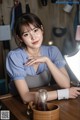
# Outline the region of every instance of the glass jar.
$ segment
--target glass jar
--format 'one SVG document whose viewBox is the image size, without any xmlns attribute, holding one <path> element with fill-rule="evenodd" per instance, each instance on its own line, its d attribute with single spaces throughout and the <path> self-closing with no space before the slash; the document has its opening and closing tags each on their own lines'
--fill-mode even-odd
<svg viewBox="0 0 80 120">
<path fill-rule="evenodd" d="M 36 109 L 40 111 L 48 111 L 47 103 L 47 99 L 48 95 L 47 94 L 47 90 L 43 89 L 40 89 L 38 92 L 36 104 Z"/>
</svg>

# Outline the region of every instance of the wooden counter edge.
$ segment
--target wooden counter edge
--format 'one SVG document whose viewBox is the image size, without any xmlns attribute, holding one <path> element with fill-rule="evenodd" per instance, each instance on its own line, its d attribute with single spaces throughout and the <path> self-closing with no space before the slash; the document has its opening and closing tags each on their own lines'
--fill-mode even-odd
<svg viewBox="0 0 80 120">
<path fill-rule="evenodd" d="M 14 96 L 10 93 L 7 94 L 3 95 L 0 95 L 0 100 L 5 99 L 12 97 Z"/>
</svg>

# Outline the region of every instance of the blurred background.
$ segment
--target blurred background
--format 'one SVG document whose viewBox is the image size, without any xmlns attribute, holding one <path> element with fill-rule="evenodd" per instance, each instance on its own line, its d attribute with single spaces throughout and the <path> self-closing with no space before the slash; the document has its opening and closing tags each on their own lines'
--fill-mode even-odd
<svg viewBox="0 0 80 120">
<path fill-rule="evenodd" d="M 0 26 L 9 25 L 10 29 L 10 35 L 8 40 L 8 37 L 5 41 L 1 39 L 0 40 L 0 91 L 3 90 L 0 94 L 4 94 L 8 92 L 8 87 L 7 87 L 9 80 L 9 79 L 6 72 L 5 63 L 6 56 L 8 52 L 12 49 L 16 48 L 17 46 L 14 39 L 12 32 L 13 32 L 13 26 L 14 22 L 18 16 L 19 15 L 23 13 L 27 13 L 31 12 L 36 14 L 41 19 L 45 29 L 44 39 L 43 44 L 48 45 L 56 45 L 60 50 L 63 56 L 66 55 L 76 52 L 80 43 L 80 42 L 75 40 L 76 31 L 77 27 L 80 23 L 79 19 L 80 17 L 80 4 L 79 0 L 0 0 Z M 71 80 L 76 82 L 77 80 L 67 65 L 67 69 L 69 73 Z M 4 35 L 7 33 L 3 31 Z M 16 12 L 13 11 L 15 10 Z M 8 30 L 7 32 L 9 33 Z M 14 16 L 15 14 L 15 18 Z"/>
</svg>

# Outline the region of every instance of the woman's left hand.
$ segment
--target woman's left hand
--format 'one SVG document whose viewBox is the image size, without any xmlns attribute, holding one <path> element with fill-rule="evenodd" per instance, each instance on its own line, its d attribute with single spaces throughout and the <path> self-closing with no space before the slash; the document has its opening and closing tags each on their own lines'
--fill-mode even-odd
<svg viewBox="0 0 80 120">
<path fill-rule="evenodd" d="M 47 59 L 47 57 L 43 56 L 40 56 L 36 57 L 30 57 L 29 60 L 24 64 L 30 66 L 37 63 L 45 63 Z"/>
</svg>

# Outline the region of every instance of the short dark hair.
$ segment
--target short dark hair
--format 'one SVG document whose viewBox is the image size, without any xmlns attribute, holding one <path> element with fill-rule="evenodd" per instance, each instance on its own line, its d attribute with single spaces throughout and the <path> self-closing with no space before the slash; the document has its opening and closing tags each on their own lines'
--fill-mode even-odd
<svg viewBox="0 0 80 120">
<path fill-rule="evenodd" d="M 24 24 L 25 25 L 29 26 L 31 24 L 35 26 L 36 27 L 41 29 L 42 23 L 40 19 L 39 20 L 39 16 L 38 18 L 35 14 L 31 13 L 25 14 L 27 13 L 23 14 L 19 17 L 15 23 L 14 30 L 15 34 L 19 36 L 20 38 L 22 34 L 21 33 L 21 28 Z"/>
<path fill-rule="evenodd" d="M 22 35 L 21 27 L 25 25 L 29 26 L 30 28 L 30 24 L 34 25 L 36 27 L 41 29 L 42 31 L 42 27 L 40 26 L 44 26 L 43 25 L 40 19 L 38 18 L 40 17 L 36 17 L 38 16 L 32 13 L 26 13 L 28 14 L 25 13 L 23 14 L 19 17 L 17 19 L 14 25 L 14 35 L 16 43 L 19 47 L 22 46 L 26 47 L 25 46 L 25 44 L 24 43 L 19 41 L 19 40 L 16 39 L 16 36 L 17 34 L 20 39 Z"/>
</svg>

